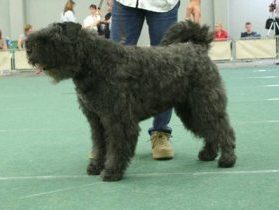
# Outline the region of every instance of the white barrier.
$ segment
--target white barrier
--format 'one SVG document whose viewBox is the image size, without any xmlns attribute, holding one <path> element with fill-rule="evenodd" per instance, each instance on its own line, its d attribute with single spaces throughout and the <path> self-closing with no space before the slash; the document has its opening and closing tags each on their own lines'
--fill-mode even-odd
<svg viewBox="0 0 279 210">
<path fill-rule="evenodd" d="M 239 40 L 235 42 L 236 52 L 236 59 L 259 59 L 276 58 L 276 40 L 274 39 L 253 39 L 251 40 Z"/>
<path fill-rule="evenodd" d="M 231 48 L 232 44 L 232 41 L 228 40 L 230 41 L 215 41 L 211 43 L 211 48 L 209 52 L 209 55 L 212 60 L 216 61 L 227 60 L 231 60 L 232 58 L 232 52 Z"/>
<path fill-rule="evenodd" d="M 9 52 L 7 51 L 0 51 L 0 71 L 9 70 L 11 70 L 11 56 Z"/>
<path fill-rule="evenodd" d="M 252 40 L 222 41 L 215 41 L 211 43 L 211 48 L 209 52 L 210 58 L 215 61 L 227 61 L 235 59 L 239 60 L 252 59 L 273 59 L 277 57 L 276 43 L 276 39 L 250 39 Z M 15 51 L 12 57 L 13 53 L 6 51 L 0 51 L 0 71 L 11 70 L 12 64 L 17 70 L 28 69 L 34 69 L 28 62 L 25 51 Z M 235 57 L 233 53 L 235 49 Z M 11 63 L 13 60 L 15 63 Z M 13 57 L 14 59 L 10 59 Z"/>
<path fill-rule="evenodd" d="M 26 55 L 26 51 L 15 51 L 15 68 L 20 70 L 23 69 L 33 69 L 33 68 L 28 62 Z"/>
</svg>

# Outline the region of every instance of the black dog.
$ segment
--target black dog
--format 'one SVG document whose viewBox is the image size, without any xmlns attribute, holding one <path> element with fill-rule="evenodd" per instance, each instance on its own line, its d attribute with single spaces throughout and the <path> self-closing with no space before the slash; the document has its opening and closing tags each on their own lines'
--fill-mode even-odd
<svg viewBox="0 0 279 210">
<path fill-rule="evenodd" d="M 139 133 L 139 122 L 173 107 L 187 129 L 191 130 L 195 135 L 204 139 L 205 145 L 199 154 L 199 160 L 210 161 L 216 159 L 219 147 L 222 154 L 218 163 L 220 167 L 231 167 L 235 164 L 236 158 L 234 151 L 235 145 L 235 139 L 234 132 L 230 125 L 226 109 L 227 100 L 224 88 L 217 67 L 209 58 L 208 51 L 212 36 L 208 31 L 208 27 L 189 22 L 180 22 L 172 27 L 166 34 L 160 47 L 127 47 L 99 37 L 93 32 L 81 29 L 81 25 L 73 23 L 54 24 L 30 35 L 26 43 L 28 58 L 30 63 L 41 68 L 57 82 L 65 79 L 72 78 L 75 84 L 80 105 L 91 126 L 93 146 L 95 157 L 88 166 L 88 174 L 93 175 L 101 174 L 104 181 L 113 181 L 120 180 L 134 153 Z"/>
</svg>

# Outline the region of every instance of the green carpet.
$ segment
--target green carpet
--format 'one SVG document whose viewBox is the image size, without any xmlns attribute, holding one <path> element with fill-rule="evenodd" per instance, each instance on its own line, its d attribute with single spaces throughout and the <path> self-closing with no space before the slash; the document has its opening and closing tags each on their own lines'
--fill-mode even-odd
<svg viewBox="0 0 279 210">
<path fill-rule="evenodd" d="M 279 197 L 279 161 L 278 156 L 279 136 L 279 68 L 269 68 L 222 69 L 221 73 L 224 79 L 228 93 L 230 118 L 237 134 L 237 150 L 238 160 L 236 166 L 231 169 L 223 169 L 217 168 L 217 161 L 206 163 L 198 161 L 197 154 L 202 145 L 202 141 L 193 137 L 190 132 L 185 131 L 179 119 L 174 115 L 170 124 L 173 129 L 173 136 L 172 143 L 176 154 L 174 159 L 170 161 L 155 161 L 151 159 L 149 138 L 146 132 L 153 120 L 148 120 L 141 123 L 142 130 L 135 156 L 123 180 L 116 183 L 103 183 L 99 177 L 87 177 L 86 170 L 90 148 L 90 138 L 89 127 L 78 106 L 72 81 L 66 81 L 54 86 L 47 77 L 26 75 L 0 78 L 0 210 L 17 209 L 63 209 L 67 210 L 88 209 L 140 209 L 202 209 L 222 210 L 249 209 L 278 209 Z"/>
</svg>

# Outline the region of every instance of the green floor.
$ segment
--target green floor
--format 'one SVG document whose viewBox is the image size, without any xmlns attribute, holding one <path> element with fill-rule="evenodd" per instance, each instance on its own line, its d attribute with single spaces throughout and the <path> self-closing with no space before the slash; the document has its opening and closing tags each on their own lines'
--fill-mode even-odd
<svg viewBox="0 0 279 210">
<path fill-rule="evenodd" d="M 90 137 L 88 124 L 78 107 L 73 85 L 69 80 L 57 85 L 52 85 L 47 77 L 25 75 L 0 78 L 0 209 L 32 209 L 36 210 L 47 209 L 121 209 L 164 209 L 168 210 L 175 209 L 227 209 L 265 209 L 279 209 L 279 69 L 275 67 L 261 68 L 244 69 L 222 69 L 222 74 L 228 91 L 230 116 L 237 135 L 237 149 L 238 161 L 234 169 L 219 169 L 216 162 L 205 163 L 197 160 L 197 154 L 203 143 L 184 130 L 178 118 L 174 116 L 171 123 L 173 130 L 173 146 L 176 153 L 174 160 L 161 162 L 152 160 L 150 154 L 150 144 L 146 131 L 151 124 L 151 120 L 141 123 L 142 130 L 137 149 L 136 155 L 123 181 L 115 183 L 103 183 L 99 177 L 88 177 L 85 172 L 90 146 Z"/>
</svg>

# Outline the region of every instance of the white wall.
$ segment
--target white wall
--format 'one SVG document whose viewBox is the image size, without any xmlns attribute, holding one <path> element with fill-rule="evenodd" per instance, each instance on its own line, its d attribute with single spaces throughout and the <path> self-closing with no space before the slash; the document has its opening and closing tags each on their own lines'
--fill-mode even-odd
<svg viewBox="0 0 279 210">
<path fill-rule="evenodd" d="M 2 31 L 4 37 L 9 36 L 10 34 L 10 24 L 9 7 L 9 0 L 0 0 L 0 28 Z"/>
<path fill-rule="evenodd" d="M 202 6 L 201 4 L 202 14 L 202 24 L 206 24 L 213 27 L 214 23 L 213 4 L 213 0 L 202 0 Z M 146 23 L 145 23 L 143 28 L 141 36 L 139 40 L 139 45 L 149 45 L 150 43 L 149 37 L 148 34 L 148 28 Z M 181 0 L 180 6 L 178 14 L 178 20 L 180 21 L 185 19 L 186 13 L 186 6 L 189 4 L 187 3 L 191 0 Z"/>
<path fill-rule="evenodd" d="M 18 36 L 23 32 L 23 28 L 24 24 L 29 24 L 33 25 L 34 29 L 37 30 L 43 27 L 45 27 L 51 23 L 59 21 L 60 15 L 63 11 L 66 0 L 47 0 L 49 1 L 41 0 L 0 0 L 0 28 L 3 32 L 5 36 L 9 36 L 13 39 L 18 39 Z M 77 2 L 75 10 L 78 21 L 82 22 L 85 17 L 89 14 L 89 4 L 96 4 L 98 7 L 100 0 L 83 0 L 81 1 L 75 1 Z M 107 8 L 104 0 L 103 7 L 105 13 Z M 24 14 L 24 17 L 21 15 Z"/>
<path fill-rule="evenodd" d="M 46 5 L 45 0 L 26 0 L 26 22 L 34 26 L 34 29 L 38 29 L 46 26 L 50 23 L 57 21 L 59 21 L 60 14 L 64 8 L 65 0 L 48 0 Z M 81 1 L 75 1 L 77 2 L 75 10 L 78 21 L 82 22 L 84 18 L 88 15 L 88 7 L 90 4 L 94 4 L 98 5 L 100 1 L 98 0 L 85 0 Z M 213 9 L 212 0 L 206 0 L 202 5 L 202 10 L 207 11 L 203 13 L 202 18 L 203 22 L 213 26 Z M 139 42 L 140 45 L 149 45 L 148 27 L 145 22 L 143 29 Z M 182 0 L 179 11 L 179 20 L 183 20 L 185 18 L 186 6 L 189 0 Z M 106 4 L 104 0 L 103 7 L 103 11 L 106 12 Z"/>
<path fill-rule="evenodd" d="M 263 35 L 267 33 L 264 27 L 266 18 L 269 16 L 268 7 L 272 0 L 202 0 L 202 23 L 205 23 L 211 26 L 214 26 L 215 22 L 221 22 L 229 31 L 230 36 L 235 39 L 239 38 L 240 34 L 244 27 L 244 22 L 251 21 L 254 25 L 254 29 Z M 21 13 L 25 14 L 24 24 L 29 23 L 33 25 L 35 30 L 46 26 L 52 22 L 59 21 L 59 17 L 64 7 L 66 0 L 0 0 L 0 27 L 5 35 L 12 36 L 13 39 L 17 39 L 18 35 L 24 29 L 16 22 L 16 18 L 13 18 L 14 14 Z M 101 0 L 84 0 L 80 1 L 76 0 L 77 4 L 75 9 L 78 20 L 80 23 L 88 14 L 88 6 L 93 3 L 98 5 Z M 185 16 L 185 9 L 189 0 L 181 0 L 181 3 L 179 11 L 179 20 L 183 20 Z M 147 27 L 145 24 L 139 43 L 145 45 L 149 44 Z M 22 8 L 15 6 L 10 7 L 11 1 L 23 1 L 24 4 Z M 15 27 L 19 27 L 18 31 L 15 31 Z M 106 4 L 104 0 L 104 9 Z"/>
<path fill-rule="evenodd" d="M 23 0 L 9 0 L 9 9 L 10 27 L 10 35 L 12 39 L 17 39 L 19 34 L 20 34 L 24 33 L 22 32 L 24 27 L 25 21 L 25 10 L 24 12 L 25 1 Z"/>
<path fill-rule="evenodd" d="M 64 7 L 66 0 L 25 0 L 26 2 L 26 19 L 27 23 L 29 23 L 34 26 L 35 30 L 46 26 L 51 23 L 56 22 L 58 22 L 60 18 L 60 15 L 64 9 Z M 81 1 L 76 1 L 75 13 L 79 22 L 82 22 L 85 17 L 89 14 L 89 5 L 91 4 L 95 4 L 98 6 L 100 1 L 98 0 L 83 0 Z M 104 9 L 106 5 L 105 0 L 103 5 Z"/>
<path fill-rule="evenodd" d="M 225 29 L 230 30 L 229 19 L 230 18 L 229 13 L 229 1 L 231 0 L 214 0 L 213 2 L 214 6 L 213 11 L 214 11 L 213 16 L 214 14 L 214 25 L 218 23 L 221 23 L 224 27 Z"/>
<path fill-rule="evenodd" d="M 244 30 L 244 26 L 246 21 L 252 22 L 254 26 L 254 30 L 261 34 L 262 36 L 266 35 L 266 30 L 264 29 L 266 20 L 269 16 L 268 7 L 272 1 L 273 0 L 230 0 L 229 8 L 230 8 L 229 12 L 230 34 L 235 39 L 240 37 L 240 33 Z"/>
</svg>

